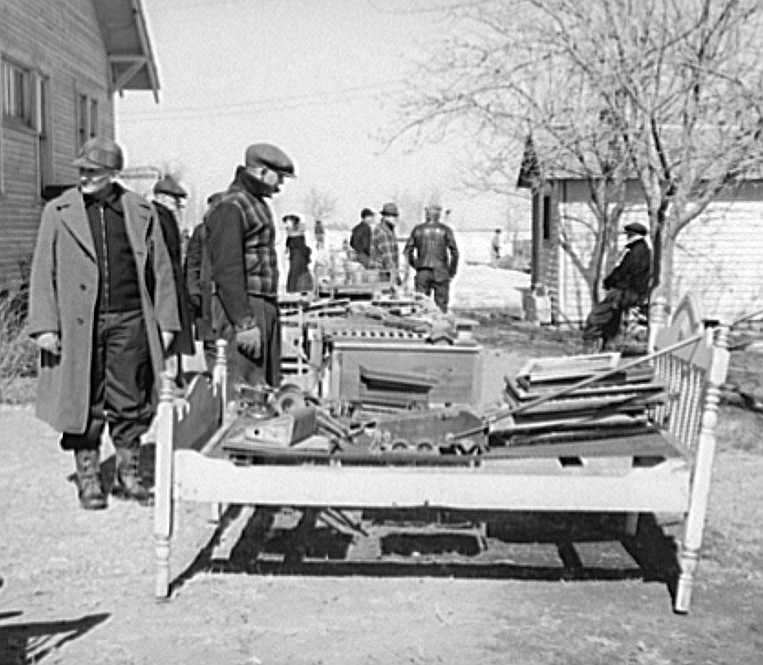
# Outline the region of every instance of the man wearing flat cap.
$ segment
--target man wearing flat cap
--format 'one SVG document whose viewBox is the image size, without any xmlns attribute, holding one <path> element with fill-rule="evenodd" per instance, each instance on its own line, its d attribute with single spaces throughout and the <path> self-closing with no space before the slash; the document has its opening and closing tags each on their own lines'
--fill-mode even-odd
<svg viewBox="0 0 763 665">
<path fill-rule="evenodd" d="M 120 495 L 143 502 L 150 498 L 138 472 L 140 438 L 148 429 L 154 414 L 155 382 L 163 368 L 163 353 L 180 327 L 171 264 L 154 209 L 144 198 L 123 188 L 114 178 L 123 167 L 122 148 L 111 139 L 97 137 L 87 140 L 74 163 L 79 169 L 79 184 L 48 203 L 43 210 L 31 269 L 29 331 L 41 351 L 36 414 L 62 433 L 61 447 L 74 452 L 79 500 L 84 509 L 106 508 L 106 498 L 100 475 L 100 439 L 106 422 L 116 451 L 116 482 Z"/>
<path fill-rule="evenodd" d="M 370 265 L 380 270 L 382 281 L 389 281 L 392 287 L 399 286 L 401 282 L 399 271 L 399 251 L 395 229 L 399 213 L 395 202 L 384 203 L 380 212 L 381 218 L 379 222 L 373 230 Z"/>
<path fill-rule="evenodd" d="M 192 355 L 195 351 L 191 327 L 192 318 L 182 265 L 182 243 L 176 214 L 181 210 L 183 200 L 187 197 L 187 193 L 173 177 L 168 174 L 156 182 L 153 188 L 154 197 L 153 201 L 159 220 L 163 239 L 167 247 L 171 263 L 175 283 L 180 325 L 180 329 L 166 353 L 174 356 L 174 367 L 175 379 L 178 384 L 182 383 L 182 354 Z"/>
<path fill-rule="evenodd" d="M 649 286 L 652 269 L 652 252 L 648 242 L 648 229 L 640 222 L 632 222 L 623 227 L 626 238 L 625 246 L 615 266 L 602 283 L 607 292 L 603 299 L 593 306 L 584 326 L 583 335 L 584 344 L 587 351 L 596 352 L 605 348 L 618 334 L 623 314 L 630 308 L 646 301 L 649 291 Z"/>
<path fill-rule="evenodd" d="M 459 254 L 452 228 L 440 221 L 441 207 L 433 204 L 425 209 L 425 222 L 416 226 L 411 233 L 404 250 L 408 263 L 416 272 L 414 283 L 415 290 L 426 295 L 433 294 L 435 303 L 443 313 L 447 311 L 449 299 L 449 285 L 457 270 Z"/>
<path fill-rule="evenodd" d="M 231 185 L 209 212 L 204 222 L 211 269 L 212 295 L 211 323 L 215 336 L 228 340 L 229 376 L 232 381 L 253 385 L 264 384 L 277 387 L 280 381 L 281 331 L 277 304 L 278 272 L 274 222 L 268 199 L 278 193 L 286 177 L 295 177 L 295 168 L 291 159 L 280 149 L 272 144 L 258 143 L 249 146 L 245 151 L 244 164 L 238 167 Z"/>
</svg>

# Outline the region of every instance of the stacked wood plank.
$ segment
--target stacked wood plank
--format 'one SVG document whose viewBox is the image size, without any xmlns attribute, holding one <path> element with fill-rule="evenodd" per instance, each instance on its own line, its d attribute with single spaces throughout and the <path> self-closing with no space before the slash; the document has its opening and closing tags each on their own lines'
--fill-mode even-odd
<svg viewBox="0 0 763 665">
<path fill-rule="evenodd" d="M 604 354 L 555 358 L 538 358 L 528 361 L 515 377 L 506 377 L 504 394 L 510 415 L 496 420 L 491 427 L 491 446 L 502 445 L 518 446 L 545 445 L 585 441 L 607 441 L 621 437 L 647 436 L 657 431 L 649 417 L 654 408 L 666 402 L 665 384 L 655 379 L 653 367 L 647 364 L 610 373 L 599 381 L 594 381 L 583 387 L 569 391 L 574 384 L 597 374 L 616 369 L 620 361 L 619 353 Z"/>
</svg>

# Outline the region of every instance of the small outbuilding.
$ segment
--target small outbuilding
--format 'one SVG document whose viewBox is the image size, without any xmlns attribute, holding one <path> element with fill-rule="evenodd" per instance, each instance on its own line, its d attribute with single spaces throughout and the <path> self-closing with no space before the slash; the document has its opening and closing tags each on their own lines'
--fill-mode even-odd
<svg viewBox="0 0 763 665">
<path fill-rule="evenodd" d="M 693 293 L 705 317 L 730 321 L 745 313 L 763 309 L 763 176 L 750 178 L 718 198 L 677 237 L 673 279 L 673 294 Z M 531 142 L 527 141 L 516 186 L 531 190 L 531 286 L 549 296 L 551 303 L 551 320 L 559 324 L 578 324 L 584 321 L 591 307 L 589 287 L 570 253 L 564 249 L 565 240 L 585 265 L 589 259 L 594 243 L 595 217 L 590 207 L 590 185 L 573 164 L 540 173 Z M 626 180 L 625 208 L 620 220 L 620 228 L 636 220 L 649 227 L 646 205 L 638 180 Z M 614 261 L 619 246 L 609 260 L 609 266 Z"/>
</svg>

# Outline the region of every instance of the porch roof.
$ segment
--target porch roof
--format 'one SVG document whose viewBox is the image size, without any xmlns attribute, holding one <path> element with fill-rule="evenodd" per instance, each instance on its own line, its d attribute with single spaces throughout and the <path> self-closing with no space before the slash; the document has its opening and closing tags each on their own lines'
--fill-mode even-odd
<svg viewBox="0 0 763 665">
<path fill-rule="evenodd" d="M 159 84 L 156 61 L 152 49 L 141 0 L 92 0 L 107 53 L 111 71 L 112 86 L 114 91 L 122 94 L 124 90 L 152 90 L 155 101 L 158 101 Z"/>
</svg>

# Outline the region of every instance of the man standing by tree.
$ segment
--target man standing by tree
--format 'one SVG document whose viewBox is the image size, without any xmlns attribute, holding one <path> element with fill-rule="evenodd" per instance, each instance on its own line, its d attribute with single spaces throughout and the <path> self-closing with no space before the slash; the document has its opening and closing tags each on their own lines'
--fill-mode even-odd
<svg viewBox="0 0 763 665">
<path fill-rule="evenodd" d="M 609 291 L 600 302 L 594 305 L 586 321 L 583 333 L 583 339 L 587 351 L 594 352 L 604 348 L 618 333 L 623 313 L 632 307 L 645 301 L 648 296 L 652 269 L 652 252 L 646 239 L 649 230 L 642 224 L 636 222 L 625 225 L 626 244 L 616 265 L 603 282 L 603 287 Z"/>
<path fill-rule="evenodd" d="M 276 297 L 278 286 L 277 252 L 275 246 L 275 225 L 267 199 L 278 193 L 285 177 L 295 177 L 293 161 L 278 147 L 266 143 L 252 144 L 246 149 L 244 165 L 238 167 L 232 184 L 210 211 L 205 220 L 207 245 L 211 268 L 211 279 L 213 291 L 211 321 L 215 337 L 228 340 L 228 354 L 231 379 L 255 385 L 264 383 L 276 388 L 280 382 L 281 336 L 280 321 Z"/>
<path fill-rule="evenodd" d="M 74 452 L 79 500 L 84 509 L 101 509 L 107 506 L 100 476 L 100 440 L 106 421 L 117 453 L 116 480 L 123 495 L 142 502 L 150 497 L 138 473 L 140 437 L 147 431 L 154 413 L 153 400 L 155 382 L 163 368 L 163 352 L 179 328 L 177 304 L 170 261 L 155 212 L 147 200 L 121 187 L 114 179 L 124 166 L 121 146 L 109 139 L 97 137 L 87 140 L 74 163 L 79 169 L 79 187 L 70 189 L 44 207 L 31 272 L 29 332 L 41 350 L 41 365 L 38 382 L 37 415 L 62 433 L 61 448 Z"/>
<path fill-rule="evenodd" d="M 362 264 L 365 268 L 369 268 L 369 263 L 371 256 L 371 250 L 373 231 L 372 225 L 375 214 L 370 208 L 363 208 L 360 215 L 360 220 L 351 231 L 350 246 L 354 252 L 355 259 Z"/>
<path fill-rule="evenodd" d="M 395 227 L 399 214 L 397 204 L 389 202 L 383 205 L 381 212 L 381 220 L 373 231 L 371 258 L 371 264 L 381 270 L 381 280 L 390 282 L 391 286 L 399 286 L 401 282 L 399 271 L 399 251 L 395 231 Z"/>
<path fill-rule="evenodd" d="M 409 264 L 416 270 L 414 285 L 416 291 L 428 295 L 434 292 L 434 300 L 442 312 L 447 312 L 450 280 L 456 275 L 459 254 L 452 228 L 440 222 L 441 206 L 428 206 L 425 211 L 425 222 L 416 226 L 411 233 L 404 250 Z"/>
</svg>

